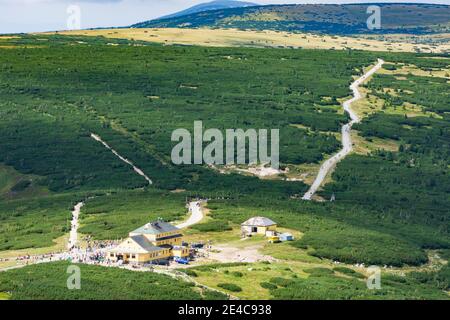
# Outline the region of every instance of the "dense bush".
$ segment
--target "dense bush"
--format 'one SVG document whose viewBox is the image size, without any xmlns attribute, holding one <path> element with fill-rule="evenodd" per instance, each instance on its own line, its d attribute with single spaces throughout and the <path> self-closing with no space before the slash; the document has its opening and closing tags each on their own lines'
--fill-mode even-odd
<svg viewBox="0 0 450 320">
<path fill-rule="evenodd" d="M 22 180 L 20 181 L 14 185 L 11 189 L 12 192 L 19 192 L 24 190 L 30 186 L 31 185 L 31 181 L 29 180 Z"/>
<path fill-rule="evenodd" d="M 11 298 L 20 300 L 27 299 L 44 299 L 48 300 L 67 299 L 126 300 L 130 299 L 147 300 L 174 300 L 178 299 L 189 300 L 202 299 L 200 292 L 189 283 L 174 279 L 168 276 L 150 272 L 137 272 L 114 268 L 80 264 L 82 278 L 82 290 L 67 290 L 67 275 L 66 271 L 69 264 L 65 262 L 52 263 L 40 264 L 0 273 L 0 292 L 11 292 Z M 223 299 L 224 297 L 219 294 L 205 291 L 205 298 Z"/>
<path fill-rule="evenodd" d="M 304 271 L 312 276 L 318 276 L 329 275 L 334 274 L 333 270 L 332 270 L 328 268 L 316 267 L 314 268 L 308 268 L 304 269 Z"/>
<path fill-rule="evenodd" d="M 198 275 L 194 270 L 188 269 L 180 269 L 180 271 L 188 275 L 189 276 L 194 277 L 198 277 Z"/>
<path fill-rule="evenodd" d="M 269 282 L 262 282 L 261 281 L 260 286 L 263 288 L 267 289 L 272 290 L 277 288 L 277 285 L 274 284 Z"/>
<path fill-rule="evenodd" d="M 396 299 L 448 299 L 447 293 L 436 287 L 434 282 L 430 283 L 426 283 L 428 279 L 419 281 L 413 277 L 408 276 L 404 277 L 394 276 L 382 273 L 382 282 L 381 289 L 375 290 L 371 290 L 367 288 L 366 281 L 358 279 L 331 275 L 325 275 L 318 277 L 314 277 L 290 279 L 284 279 L 285 281 L 278 279 L 274 282 L 272 278 L 271 283 L 284 283 L 284 285 L 270 288 L 272 296 L 276 299 L 284 299 L 288 300 L 295 299 L 319 300 L 330 299 Z"/>
<path fill-rule="evenodd" d="M 242 288 L 237 285 L 230 283 L 219 283 L 217 286 L 226 290 L 233 292 L 241 292 L 242 290 Z"/>
<path fill-rule="evenodd" d="M 231 271 L 231 275 L 235 277 L 238 277 L 239 278 L 244 276 L 245 275 L 241 272 L 237 271 L 233 271 L 232 273 Z"/>
<path fill-rule="evenodd" d="M 338 266 L 339 267 L 334 267 L 333 270 L 344 274 L 350 276 L 358 278 L 364 278 L 366 277 L 362 274 L 352 269 L 346 267 Z"/>
</svg>

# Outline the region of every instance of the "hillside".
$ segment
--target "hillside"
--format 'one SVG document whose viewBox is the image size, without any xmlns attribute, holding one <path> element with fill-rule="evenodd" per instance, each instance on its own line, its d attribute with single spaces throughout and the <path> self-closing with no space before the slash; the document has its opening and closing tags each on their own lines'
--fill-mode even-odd
<svg viewBox="0 0 450 320">
<path fill-rule="evenodd" d="M 229 0 L 216 0 L 211 2 L 203 3 L 199 4 L 178 12 L 161 17 L 158 19 L 164 19 L 173 18 L 196 13 L 214 10 L 243 7 L 258 6 L 257 4 L 249 2 Z"/>
<path fill-rule="evenodd" d="M 52 34 L 21 35 L 0 37 L 0 134 L 0 268 L 24 267 L 0 273 L 0 299 L 210 299 L 224 296 L 198 288 L 200 284 L 243 299 L 448 299 L 450 243 L 449 195 L 450 187 L 450 109 L 448 103 L 450 60 L 442 55 L 361 50 L 280 49 L 270 42 L 258 48 L 187 46 L 151 43 L 133 36 L 123 37 L 130 29 L 94 30 L 91 36 Z M 187 218 L 186 202 L 195 197 L 208 198 L 204 220 L 184 232 L 186 243 L 211 243 L 207 256 L 197 255 L 185 272 L 196 285 L 180 282 L 144 268 L 133 271 L 80 264 L 83 290 L 66 290 L 66 263 L 49 263 L 44 254 L 66 251 L 73 206 L 83 200 L 78 231 L 81 246 L 112 243 L 145 223 L 160 218 L 177 224 Z M 194 121 L 201 119 L 205 128 L 280 129 L 281 174 L 260 179 L 239 168 L 178 165 L 171 162 L 172 132 L 180 127 L 192 131 Z M 316 199 L 333 201 L 301 201 L 322 162 L 341 149 L 341 126 L 349 121 L 341 106 L 351 93 L 349 85 L 373 66 L 379 58 L 387 62 L 360 89 L 365 96 L 353 105 L 362 121 L 352 128 L 355 153 L 340 161 Z M 296 238 L 292 242 L 270 243 L 261 235 L 242 241 L 240 223 L 259 214 L 277 222 L 280 232 L 289 232 Z M 366 290 L 369 264 L 382 267 L 382 289 Z M 152 186 L 130 166 L 94 138 L 93 132 L 152 179 Z M 293 34 L 304 42 L 346 37 Z M 155 38 L 149 29 L 133 29 L 145 39 Z M 285 32 L 254 31 L 245 34 L 289 34 Z"/>
<path fill-rule="evenodd" d="M 366 22 L 369 16 L 366 12 L 368 5 L 360 4 L 336 5 L 309 5 L 276 5 L 223 9 L 143 22 L 133 25 L 134 28 L 161 28 L 165 27 L 190 28 L 202 27 L 247 29 L 314 32 L 336 34 L 365 34 L 369 33 L 386 34 L 398 33 L 417 34 L 444 33 L 450 31 L 450 6 L 446 5 L 412 4 L 376 4 L 381 7 L 382 23 L 380 30 L 368 30 Z"/>
</svg>

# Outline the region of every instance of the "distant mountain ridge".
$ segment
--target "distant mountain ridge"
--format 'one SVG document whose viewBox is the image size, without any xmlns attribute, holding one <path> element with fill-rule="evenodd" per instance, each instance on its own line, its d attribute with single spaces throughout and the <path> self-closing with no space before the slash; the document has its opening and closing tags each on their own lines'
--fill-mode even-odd
<svg viewBox="0 0 450 320">
<path fill-rule="evenodd" d="M 399 3 L 372 3 L 370 4 L 346 4 L 342 5 L 328 4 L 273 5 L 232 8 L 200 12 L 169 18 L 152 20 L 134 24 L 133 28 L 197 28 L 201 27 L 220 28 L 230 28 L 260 30 L 274 30 L 296 32 L 312 32 L 332 34 L 388 34 L 397 33 L 420 34 L 443 33 L 450 32 L 450 5 Z M 378 5 L 381 9 L 381 30 L 369 30 L 367 26 L 367 20 L 370 15 L 366 12 L 369 5 Z"/>
<path fill-rule="evenodd" d="M 215 10 L 233 8 L 245 7 L 254 6 L 258 6 L 258 4 L 249 2 L 230 0 L 216 0 L 211 2 L 203 3 L 199 4 L 184 10 L 158 18 L 158 20 L 163 19 L 173 18 L 196 13 Z"/>
</svg>

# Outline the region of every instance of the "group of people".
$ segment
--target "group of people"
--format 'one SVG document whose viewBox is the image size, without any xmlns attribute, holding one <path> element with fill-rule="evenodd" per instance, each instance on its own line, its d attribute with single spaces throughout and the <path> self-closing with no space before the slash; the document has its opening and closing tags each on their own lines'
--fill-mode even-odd
<svg viewBox="0 0 450 320">
<path fill-rule="evenodd" d="M 66 253 L 64 258 L 69 261 L 90 264 L 109 264 L 106 258 L 105 260 L 107 250 L 112 248 L 116 246 L 120 241 L 97 241 L 93 240 L 90 236 L 83 238 L 86 244 L 86 248 L 84 249 L 79 246 L 74 246 L 69 249 L 69 252 Z"/>
<path fill-rule="evenodd" d="M 18 263 L 23 263 L 27 265 L 30 264 L 44 262 L 58 261 L 61 260 L 62 253 L 58 252 L 53 252 L 55 253 L 50 253 L 38 255 L 32 255 L 28 254 L 12 258 L 0 258 L 0 262 L 9 262 L 14 261 Z"/>
<path fill-rule="evenodd" d="M 110 263 L 105 260 L 106 251 L 111 248 L 117 245 L 119 241 L 93 241 L 87 237 L 86 242 L 86 250 L 78 246 L 71 246 L 68 251 L 64 252 L 62 251 L 36 255 L 27 254 L 16 257 L 6 258 L 0 258 L 0 262 L 10 262 L 14 261 L 20 264 L 31 264 L 58 261 L 67 261 L 91 264 L 103 264 L 107 265 Z"/>
</svg>

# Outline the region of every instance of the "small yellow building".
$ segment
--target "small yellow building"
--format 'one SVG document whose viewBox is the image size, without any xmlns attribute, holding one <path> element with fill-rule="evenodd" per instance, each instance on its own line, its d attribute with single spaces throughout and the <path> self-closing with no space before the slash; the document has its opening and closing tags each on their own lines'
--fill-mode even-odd
<svg viewBox="0 0 450 320">
<path fill-rule="evenodd" d="M 180 229 L 164 221 L 156 221 L 147 224 L 129 233 L 129 237 L 117 246 L 107 252 L 107 259 L 114 262 L 122 261 L 125 263 L 145 263 L 157 260 L 164 260 L 174 256 L 185 257 L 189 256 L 189 248 L 182 246 L 182 235 Z"/>
<path fill-rule="evenodd" d="M 253 217 L 241 224 L 241 232 L 243 236 L 247 236 L 257 234 L 268 236 L 276 235 L 277 225 L 275 222 L 268 218 L 264 217 Z"/>
<path fill-rule="evenodd" d="M 175 257 L 180 257 L 184 258 L 189 256 L 190 255 L 190 251 L 189 248 L 182 246 L 176 246 L 172 248 L 172 256 Z"/>
</svg>

